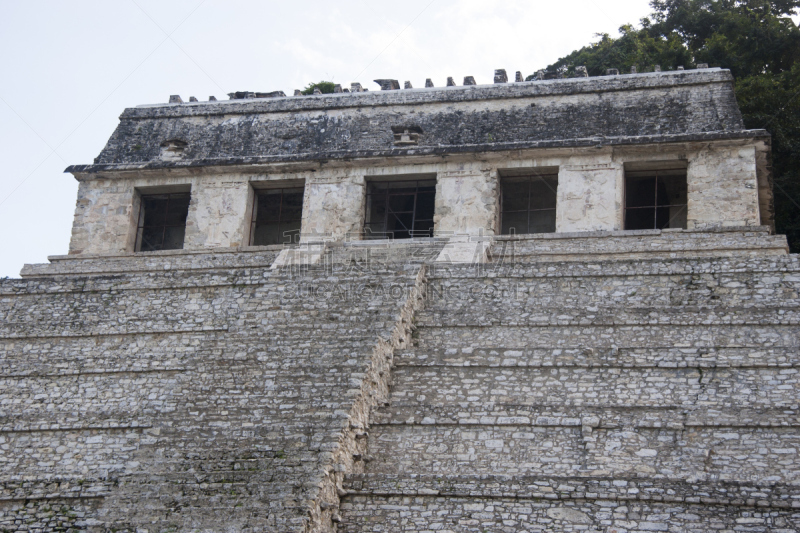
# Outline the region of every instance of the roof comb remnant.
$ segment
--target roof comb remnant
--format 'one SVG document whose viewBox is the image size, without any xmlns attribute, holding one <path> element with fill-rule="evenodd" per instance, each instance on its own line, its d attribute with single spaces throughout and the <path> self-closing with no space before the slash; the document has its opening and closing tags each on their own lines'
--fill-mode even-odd
<svg viewBox="0 0 800 533">
<path fill-rule="evenodd" d="M 379 84 L 382 90 L 399 90 L 400 86 L 398 80 L 390 79 L 377 79 L 373 81 Z"/>
<path fill-rule="evenodd" d="M 467 86 L 468 85 L 477 85 L 473 76 L 465 76 L 464 78 L 463 85 Z"/>
<path fill-rule="evenodd" d="M 502 83 L 507 83 L 508 81 L 508 77 L 506 72 L 505 69 L 496 69 L 494 72 L 494 82 L 495 84 Z"/>
<path fill-rule="evenodd" d="M 182 98 L 178 95 L 170 95 L 169 99 L 169 103 L 172 104 L 182 104 L 183 102 Z"/>
</svg>

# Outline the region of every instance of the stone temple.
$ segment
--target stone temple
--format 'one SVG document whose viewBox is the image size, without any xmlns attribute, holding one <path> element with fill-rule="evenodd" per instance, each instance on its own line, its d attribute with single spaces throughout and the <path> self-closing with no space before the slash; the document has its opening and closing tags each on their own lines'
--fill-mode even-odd
<svg viewBox="0 0 800 533">
<path fill-rule="evenodd" d="M 768 133 L 744 128 L 728 70 L 703 69 L 510 83 L 502 70 L 493 83 L 419 88 L 379 79 L 380 91 L 338 87 L 335 94 L 232 93 L 229 101 L 170 98 L 170 103 L 129 108 L 95 163 L 68 168 L 80 183 L 69 254 L 23 268 L 20 279 L 0 280 L 0 531 L 185 532 L 787 532 L 800 530 L 800 261 L 774 231 Z"/>
</svg>

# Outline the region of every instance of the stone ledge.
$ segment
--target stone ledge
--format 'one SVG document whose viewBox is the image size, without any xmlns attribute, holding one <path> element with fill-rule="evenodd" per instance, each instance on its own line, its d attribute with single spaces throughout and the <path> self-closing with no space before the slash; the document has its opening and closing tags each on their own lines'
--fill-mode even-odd
<svg viewBox="0 0 800 533">
<path fill-rule="evenodd" d="M 438 476 L 416 475 L 398 476 L 375 474 L 351 474 L 345 480 L 349 496 L 363 495 L 376 497 L 399 496 L 410 496 L 464 498 L 472 499 L 483 498 L 547 499 L 558 500 L 583 499 L 622 501 L 655 501 L 669 503 L 698 503 L 720 505 L 755 507 L 800 508 L 800 486 L 784 484 L 760 485 L 743 482 L 723 481 L 712 483 L 694 483 L 681 480 L 653 480 L 631 477 L 601 478 L 581 477 L 534 477 L 487 475 L 467 476 Z"/>
<path fill-rule="evenodd" d="M 745 407 L 737 408 L 719 406 L 692 407 L 685 405 L 535 405 L 522 405 L 476 402 L 474 411 L 463 401 L 435 405 L 406 401 L 402 402 L 394 400 L 391 404 L 373 415 L 371 425 L 375 427 L 386 426 L 462 426 L 575 427 L 588 426 L 598 429 L 618 429 L 622 428 L 683 430 L 687 428 L 710 428 L 773 429 L 800 427 L 800 412 L 778 407 L 758 409 Z"/>
<path fill-rule="evenodd" d="M 627 230 L 572 232 L 550 233 L 505 235 L 498 235 L 493 238 L 497 241 L 516 241 L 539 240 L 589 238 L 624 237 L 632 238 L 644 236 L 662 236 L 666 238 L 698 237 L 702 238 L 710 234 L 727 233 L 740 233 L 750 236 L 749 234 L 771 234 L 770 226 L 717 226 L 719 227 L 700 229 Z"/>
<path fill-rule="evenodd" d="M 290 153 L 265 156 L 253 156 L 197 159 L 182 161 L 151 161 L 120 163 L 106 163 L 75 165 L 68 166 L 64 171 L 75 174 L 89 174 L 101 172 L 206 167 L 223 167 L 235 165 L 265 165 L 276 163 L 299 162 L 346 159 L 350 161 L 370 158 L 404 156 L 437 156 L 466 153 L 509 151 L 529 149 L 619 146 L 665 143 L 706 142 L 720 140 L 766 140 L 770 138 L 767 130 L 741 130 L 737 131 L 714 131 L 685 134 L 595 137 L 472 144 L 454 145 L 441 144 L 436 146 L 416 146 L 412 148 L 399 148 L 367 150 L 333 151 L 318 151 L 302 153 Z"/>
<path fill-rule="evenodd" d="M 732 82 L 733 78 L 729 70 L 717 68 L 710 69 L 615 75 L 485 85 L 421 88 L 408 90 L 376 91 L 331 94 L 314 96 L 243 99 L 225 101 L 176 104 L 148 104 L 125 109 L 121 119 L 166 118 L 264 113 L 275 113 L 356 107 L 375 107 L 391 105 L 412 105 L 526 97 L 584 94 L 686 86 L 701 84 Z"/>
</svg>

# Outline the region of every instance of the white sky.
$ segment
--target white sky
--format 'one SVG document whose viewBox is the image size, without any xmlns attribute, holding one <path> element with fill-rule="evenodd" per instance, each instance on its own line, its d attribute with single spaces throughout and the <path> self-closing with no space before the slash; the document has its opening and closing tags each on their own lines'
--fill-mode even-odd
<svg viewBox="0 0 800 533">
<path fill-rule="evenodd" d="M 91 163 L 115 128 L 123 108 L 166 101 L 171 93 L 206 100 L 210 94 L 225 100 L 227 92 L 284 90 L 288 94 L 312 81 L 331 80 L 347 86 L 355 80 L 376 91 L 375 78 L 394 78 L 421 87 L 428 76 L 440 87 L 452 75 L 459 85 L 465 75 L 473 75 L 479 84 L 492 82 L 494 68 L 505 68 L 511 77 L 518 69 L 526 75 L 593 41 L 595 32 L 616 35 L 619 25 L 636 22 L 650 12 L 647 0 L 407 0 L 377 2 L 358 0 L 321 1 L 171 0 L 97 0 L 44 1 L 0 0 L 0 182 L 0 276 L 17 277 L 23 264 L 46 262 L 47 256 L 67 253 L 77 189 L 76 181 L 62 170 L 70 164 Z"/>
</svg>

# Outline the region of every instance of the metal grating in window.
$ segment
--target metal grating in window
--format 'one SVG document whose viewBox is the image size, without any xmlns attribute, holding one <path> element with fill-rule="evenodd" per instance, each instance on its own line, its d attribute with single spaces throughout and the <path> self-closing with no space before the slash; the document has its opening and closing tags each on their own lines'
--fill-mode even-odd
<svg viewBox="0 0 800 533">
<path fill-rule="evenodd" d="M 369 182 L 367 192 L 364 231 L 364 237 L 368 239 L 407 239 L 433 236 L 436 179 L 396 181 L 384 181 Z"/>
<path fill-rule="evenodd" d="M 678 228 L 687 228 L 687 180 L 685 168 L 639 171 L 627 171 L 625 175 L 625 203 L 624 226 L 626 230 Z"/>
<path fill-rule="evenodd" d="M 136 250 L 141 252 L 178 249 L 183 248 L 190 197 L 190 193 L 173 193 L 169 194 L 162 194 L 142 195 L 137 229 Z"/>
<path fill-rule="evenodd" d="M 290 244 L 298 241 L 301 227 L 303 199 L 303 187 L 291 188 L 269 189 L 257 190 L 254 196 L 254 202 L 252 212 L 250 245 L 259 246 L 279 244 Z"/>
<path fill-rule="evenodd" d="M 511 234 L 551 233 L 556 231 L 556 197 L 558 178 L 556 174 L 550 175 L 534 175 L 506 177 L 501 180 L 501 234 Z"/>
</svg>

